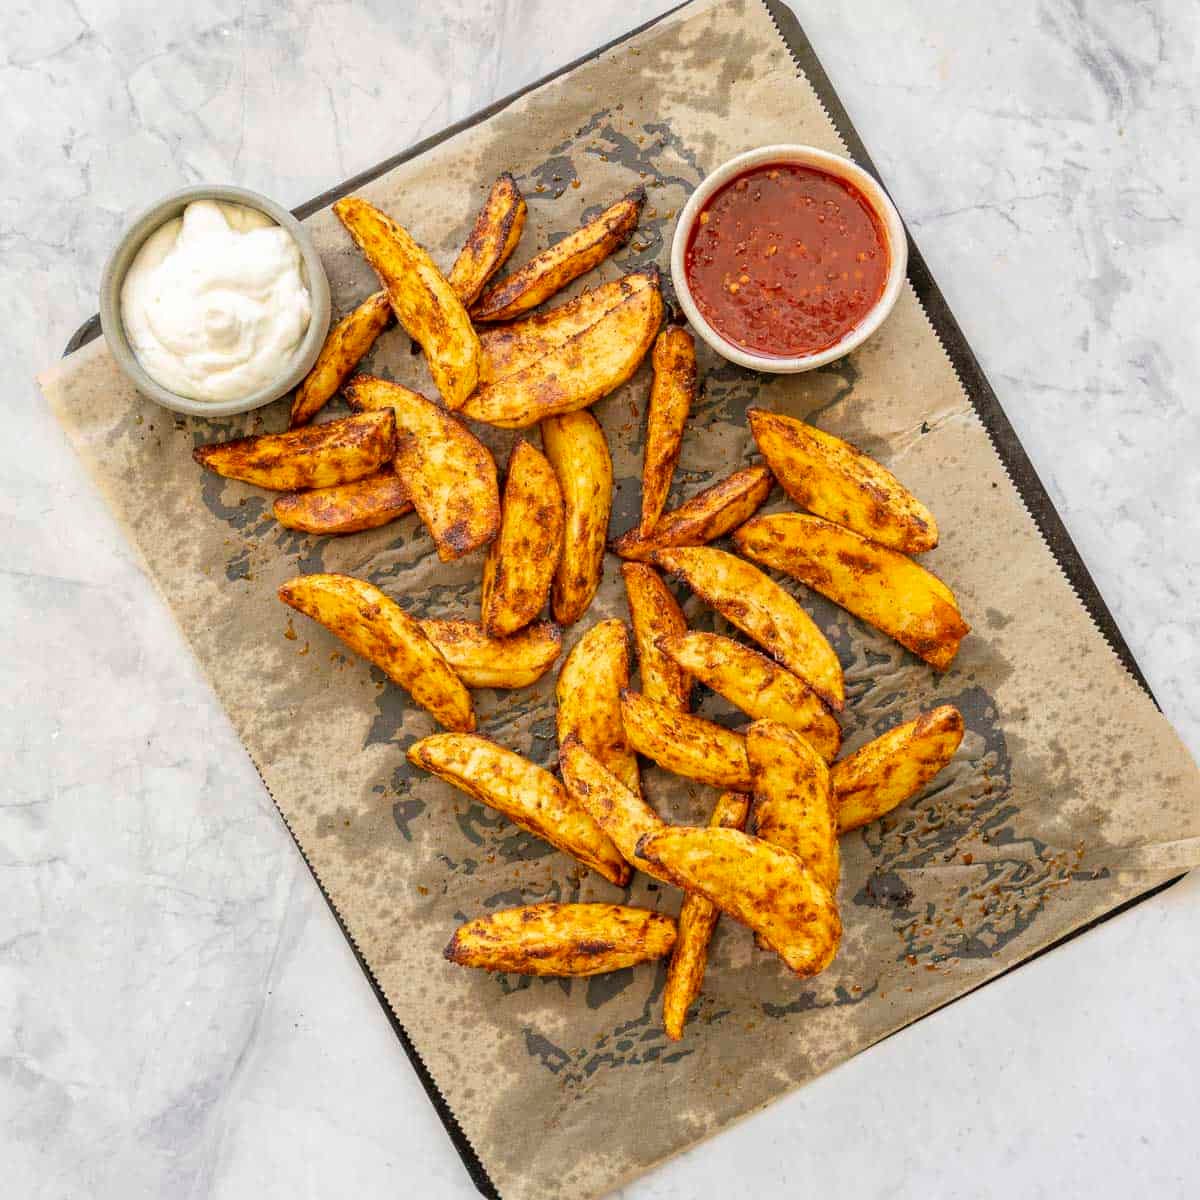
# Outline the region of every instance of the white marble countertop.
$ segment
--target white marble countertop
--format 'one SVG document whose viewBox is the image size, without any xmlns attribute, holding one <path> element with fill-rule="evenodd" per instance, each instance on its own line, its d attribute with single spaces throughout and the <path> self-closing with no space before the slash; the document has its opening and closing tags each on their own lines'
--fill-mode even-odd
<svg viewBox="0 0 1200 1200">
<path fill-rule="evenodd" d="M 8 704 L 0 725 L 0 1191 L 15 1198 L 473 1196 L 473 1189 L 325 905 L 171 622 L 50 419 L 31 381 L 95 306 L 100 264 L 126 216 L 167 189 L 202 179 L 234 180 L 295 204 L 669 7 L 660 0 L 589 0 L 564 21 L 558 0 L 419 3 L 235 0 L 51 0 L 0 9 L 0 329 L 11 424 L 0 444 L 2 690 Z M 1164 707 L 1194 751 L 1200 750 L 1200 472 L 1194 386 L 1200 375 L 1196 15 L 1172 0 L 1128 4 L 1014 0 L 971 6 L 946 0 L 797 0 L 793 3 Z M 768 1110 L 624 1190 L 629 1198 L 812 1196 L 1180 1196 L 1199 1179 L 1200 886 L 1192 879 L 876 1047 Z"/>
</svg>

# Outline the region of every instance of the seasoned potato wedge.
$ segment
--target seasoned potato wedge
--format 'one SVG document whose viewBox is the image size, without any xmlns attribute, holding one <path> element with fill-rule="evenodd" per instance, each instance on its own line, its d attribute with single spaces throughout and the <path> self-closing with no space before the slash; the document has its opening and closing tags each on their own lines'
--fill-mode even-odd
<svg viewBox="0 0 1200 1200">
<path fill-rule="evenodd" d="M 479 341 L 466 310 L 457 295 L 428 254 L 401 225 L 363 199 L 351 196 L 337 201 L 332 208 L 381 280 L 399 323 L 423 351 L 436 387 L 448 409 L 458 409 L 477 384 L 480 355 Z"/>
<path fill-rule="evenodd" d="M 814 976 L 830 964 L 841 940 L 841 921 L 831 894 L 796 856 L 783 849 L 735 829 L 692 828 L 674 826 L 645 835 L 638 844 L 637 854 L 660 868 L 678 887 L 700 894 L 725 913 L 754 930 L 763 944 L 775 951 L 798 976 Z"/>
<path fill-rule="evenodd" d="M 639 187 L 613 204 L 569 235 L 493 285 L 472 308 L 471 315 L 476 321 L 506 321 L 527 312 L 608 257 L 628 240 L 636 226 L 645 198 L 645 189 Z"/>
<path fill-rule="evenodd" d="M 491 636 L 509 636 L 535 619 L 543 609 L 562 550 L 564 531 L 563 499 L 554 471 L 545 457 L 523 438 L 515 444 L 509 459 L 499 532 L 484 563 L 481 599 L 482 625 Z"/>
<path fill-rule="evenodd" d="M 706 968 L 709 945 L 718 920 L 720 910 L 708 900 L 694 891 L 684 896 L 678 919 L 678 934 L 669 964 L 663 994 L 664 1031 L 670 1040 L 681 1040 L 688 1010 L 700 993 Z M 749 810 L 749 797 L 735 792 L 725 792 L 719 797 L 711 816 L 710 827 L 744 830 Z"/>
<path fill-rule="evenodd" d="M 590 604 L 601 581 L 606 540 L 613 493 L 613 467 L 603 430 L 591 412 L 580 411 L 547 418 L 541 424 L 543 448 L 557 476 L 564 502 L 565 526 L 563 549 L 552 583 L 551 601 L 554 620 L 566 627 L 578 621 Z"/>
<path fill-rule="evenodd" d="M 685 633 L 687 629 L 685 618 L 668 586 L 652 567 L 638 563 L 626 563 L 622 568 L 637 650 L 642 694 L 648 698 L 681 712 L 689 711 L 692 681 L 686 672 L 660 649 L 658 643 L 661 638 Z"/>
<path fill-rule="evenodd" d="M 374 664 L 449 730 L 472 731 L 476 726 L 470 693 L 416 621 L 384 593 L 365 580 L 337 574 L 312 574 L 295 577 L 279 587 L 278 596 L 284 603 L 324 625 L 355 652 Z"/>
<path fill-rule="evenodd" d="M 387 413 L 364 413 L 278 434 L 259 435 L 195 448 L 192 457 L 202 466 L 222 476 L 247 482 L 267 489 L 288 492 L 332 486 L 353 481 L 375 473 L 396 454 L 396 430 L 394 418 Z"/>
<path fill-rule="evenodd" d="M 407 750 L 408 760 L 506 816 L 509 820 L 584 863 L 620 887 L 630 878 L 630 869 L 619 851 L 590 815 L 573 802 L 557 779 L 539 766 L 484 737 L 471 734 L 439 734 L 414 742 Z"/>
<path fill-rule="evenodd" d="M 516 248 L 524 228 L 527 212 L 526 202 L 512 175 L 506 171 L 497 178 L 476 218 L 474 225 L 451 270 L 448 281 L 461 302 L 468 307 L 476 300 L 485 285 Z"/>
<path fill-rule="evenodd" d="M 673 773 L 721 788 L 747 792 L 752 784 L 743 736 L 696 715 L 679 712 L 636 693 L 627 692 L 622 695 L 622 717 L 627 737 L 634 749 Z"/>
<path fill-rule="evenodd" d="M 838 722 L 808 684 L 763 655 L 728 638 L 713 633 L 690 632 L 658 639 L 658 648 L 688 673 L 754 718 L 777 721 L 795 730 L 809 741 L 826 762 L 832 762 L 840 748 L 841 732 Z"/>
<path fill-rule="evenodd" d="M 669 954 L 676 939 L 676 922 L 668 916 L 647 910 L 613 904 L 546 902 L 494 912 L 461 925 L 444 951 L 445 958 L 460 965 L 520 974 L 546 976 L 590 976 L 614 971 Z"/>
<path fill-rule="evenodd" d="M 281 496 L 274 501 L 273 512 L 278 522 L 288 528 L 320 535 L 346 534 L 383 526 L 412 510 L 413 505 L 404 485 L 390 466 L 376 473 L 356 481 Z"/>
<path fill-rule="evenodd" d="M 922 790 L 953 758 L 962 740 L 964 725 L 961 713 L 952 706 L 944 704 L 888 731 L 833 766 L 831 773 L 839 833 L 847 832 L 879 818 Z"/>
<path fill-rule="evenodd" d="M 338 390 L 392 319 L 392 309 L 386 291 L 379 291 L 368 298 L 337 322 L 330 331 L 313 367 L 297 389 L 292 404 L 289 428 L 295 428 L 307 424 Z"/>
<path fill-rule="evenodd" d="M 488 449 L 457 419 L 421 395 L 403 386 L 368 375 L 357 375 L 344 388 L 350 406 L 361 410 L 394 412 L 398 437 L 394 469 L 406 487 L 420 518 L 430 532 L 441 561 L 454 560 L 492 541 L 501 521 L 496 465 Z"/>
<path fill-rule="evenodd" d="M 940 671 L 948 669 L 970 627 L 961 616 L 952 592 L 942 581 L 904 555 L 870 541 L 852 531 L 815 516 L 799 513 L 783 513 L 754 518 L 734 534 L 737 546 L 747 556 L 794 577 L 888 635 Z"/>
<path fill-rule="evenodd" d="M 653 378 L 647 410 L 647 425 L 643 461 L 641 514 L 639 529 L 642 537 L 649 537 L 664 509 L 681 450 L 685 426 L 696 394 L 697 378 L 694 339 L 683 327 L 673 326 L 658 334 L 652 354 Z"/>
<path fill-rule="evenodd" d="M 703 600 L 769 652 L 773 658 L 809 684 L 823 700 L 839 712 L 844 708 L 844 682 L 841 666 L 829 642 L 804 609 L 787 592 L 757 568 L 734 555 L 709 547 L 683 547 L 655 552 L 654 561 L 668 571 L 680 576 Z"/>
<path fill-rule="evenodd" d="M 428 618 L 419 622 L 426 635 L 441 652 L 455 672 L 469 688 L 517 689 L 528 686 L 537 681 L 555 662 L 561 650 L 561 631 L 550 621 L 535 622 L 510 638 L 492 638 L 484 632 L 480 623 L 468 620 Z"/>
<path fill-rule="evenodd" d="M 918 553 L 935 547 L 939 532 L 932 514 L 887 469 L 849 443 L 797 419 L 753 407 L 746 412 L 757 446 L 788 496 L 802 508 L 851 529 L 876 542 L 906 553 Z"/>
</svg>

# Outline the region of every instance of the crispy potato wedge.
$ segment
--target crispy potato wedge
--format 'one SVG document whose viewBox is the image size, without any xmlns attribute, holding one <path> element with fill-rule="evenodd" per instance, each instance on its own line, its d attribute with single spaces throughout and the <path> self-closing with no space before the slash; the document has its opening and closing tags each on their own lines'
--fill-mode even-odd
<svg viewBox="0 0 1200 1200">
<path fill-rule="evenodd" d="M 381 280 L 399 323 L 424 352 L 436 388 L 449 409 L 459 409 L 477 384 L 480 355 L 479 339 L 459 297 L 426 252 L 401 225 L 363 199 L 351 196 L 337 201 L 332 208 Z"/>
<path fill-rule="evenodd" d="M 368 298 L 338 321 L 330 331 L 314 365 L 296 391 L 291 408 L 289 428 L 296 428 L 309 423 L 316 414 L 335 394 L 392 319 L 393 313 L 386 291 L 379 291 Z"/>
<path fill-rule="evenodd" d="M 763 944 L 776 952 L 796 975 L 811 977 L 827 967 L 837 952 L 842 930 L 839 914 L 830 893 L 796 856 L 779 847 L 735 829 L 670 826 L 642 837 L 636 853 L 661 869 L 677 886 L 706 898 L 723 912 L 754 930 Z"/>
<path fill-rule="evenodd" d="M 962 740 L 964 727 L 962 715 L 954 706 L 942 705 L 886 732 L 833 766 L 831 773 L 839 833 L 844 833 L 874 821 L 921 791 L 953 758 Z"/>
<path fill-rule="evenodd" d="M 634 561 L 651 561 L 656 550 L 687 546 L 698 546 L 718 539 L 747 520 L 766 501 L 774 482 L 769 469 L 764 466 L 752 466 L 740 470 L 705 489 L 673 510 L 661 516 L 657 524 L 649 534 L 644 534 L 637 525 L 612 543 L 611 548 L 619 557 Z"/>
<path fill-rule="evenodd" d="M 668 916 L 647 910 L 613 904 L 546 902 L 494 912 L 461 925 L 443 952 L 448 960 L 460 965 L 526 975 L 585 977 L 614 971 L 669 954 L 676 940 L 676 922 Z"/>
<path fill-rule="evenodd" d="M 936 547 L 939 533 L 933 515 L 887 469 L 848 442 L 794 418 L 756 408 L 746 410 L 750 428 L 761 453 L 788 496 L 802 508 L 851 529 L 876 542 L 906 553 L 918 553 Z"/>
<path fill-rule="evenodd" d="M 284 603 L 324 625 L 356 653 L 373 663 L 448 729 L 467 732 L 476 728 L 470 693 L 416 621 L 380 590 L 367 581 L 340 574 L 312 574 L 295 577 L 279 587 L 278 596 Z"/>
<path fill-rule="evenodd" d="M 808 741 L 826 762 L 833 762 L 841 745 L 841 730 L 837 721 L 809 685 L 765 656 L 728 638 L 713 633 L 690 632 L 658 639 L 658 648 L 688 673 L 757 720 L 773 720 L 795 730 Z"/>
<path fill-rule="evenodd" d="M 635 372 L 652 343 L 663 318 L 663 304 L 658 285 L 635 291 L 580 333 L 518 371 L 480 386 L 467 400 L 462 410 L 467 417 L 503 428 L 524 428 L 550 416 L 586 408 L 627 381 Z"/>
<path fill-rule="evenodd" d="M 648 537 L 662 514 L 680 455 L 685 427 L 697 390 L 695 346 L 692 336 L 680 326 L 672 326 L 657 336 L 652 355 L 653 378 L 647 409 L 647 425 L 643 463 L 641 516 L 638 529 L 643 537 Z"/>
<path fill-rule="evenodd" d="M 683 669 L 660 649 L 658 643 L 661 638 L 685 633 L 687 629 L 685 618 L 669 587 L 652 567 L 638 563 L 622 564 L 622 570 L 638 655 L 642 695 L 678 711 L 687 712 L 690 708 L 692 680 Z"/>
<path fill-rule="evenodd" d="M 403 483 L 389 466 L 374 474 L 353 482 L 284 495 L 275 500 L 272 510 L 276 519 L 284 527 L 319 535 L 345 534 L 383 526 L 412 510 L 413 504 Z"/>
<path fill-rule="evenodd" d="M 468 620 L 428 618 L 418 622 L 426 635 L 441 652 L 460 679 L 470 688 L 516 689 L 531 685 L 544 675 L 557 659 L 561 649 L 561 631 L 550 621 L 535 622 L 509 638 L 492 638 L 484 632 L 480 623 Z"/>
<path fill-rule="evenodd" d="M 352 407 L 366 411 L 393 411 L 398 435 L 394 470 L 404 484 L 423 523 L 430 532 L 440 560 L 449 562 L 491 542 L 500 526 L 500 504 L 496 465 L 489 451 L 460 421 L 415 391 L 369 375 L 357 375 L 344 387 L 346 398 Z"/>
<path fill-rule="evenodd" d="M 564 515 L 562 495 L 555 473 L 546 458 L 523 438 L 515 444 L 509 459 L 499 532 L 484 562 L 481 598 L 482 625 L 491 636 L 509 636 L 535 619 L 545 604 L 563 547 Z"/>
<path fill-rule="evenodd" d="M 682 1038 L 688 1010 L 700 993 L 706 968 L 709 945 L 721 911 L 708 900 L 693 891 L 685 895 L 680 909 L 677 938 L 668 967 L 663 994 L 664 1031 L 669 1039 L 678 1041 Z M 749 810 L 749 797 L 735 792 L 725 792 L 719 797 L 711 816 L 710 827 L 744 830 Z"/>
<path fill-rule="evenodd" d="M 563 627 L 576 623 L 588 608 L 601 581 L 606 540 L 613 495 L 613 469 L 607 443 L 599 422 L 587 410 L 546 418 L 541 425 L 543 447 L 557 477 L 564 502 L 565 526 L 563 549 L 553 580 L 551 602 L 554 619 Z"/>
<path fill-rule="evenodd" d="M 289 492 L 334 486 L 370 476 L 393 458 L 396 448 L 395 418 L 385 413 L 361 413 L 315 426 L 304 427 L 283 433 L 254 436 L 194 448 L 193 459 L 202 466 L 218 474 L 272 490 Z"/>
<path fill-rule="evenodd" d="M 415 742 L 407 749 L 408 760 L 506 816 L 511 821 L 585 864 L 620 887 L 630 878 L 630 868 L 610 839 L 587 812 L 574 803 L 556 778 L 532 762 L 482 736 L 471 734 L 438 734 Z"/>
<path fill-rule="evenodd" d="M 636 227 L 645 198 L 645 189 L 639 187 L 613 204 L 569 235 L 493 285 L 472 307 L 471 316 L 477 321 L 506 321 L 525 313 L 607 258 L 627 241 Z"/>
<path fill-rule="evenodd" d="M 448 281 L 461 302 L 468 307 L 477 299 L 484 286 L 515 250 L 524 228 L 527 212 L 526 202 L 512 175 L 506 171 L 497 178 L 476 218 L 474 225 L 448 276 Z"/>
<path fill-rule="evenodd" d="M 654 562 L 684 579 L 692 590 L 730 622 L 764 648 L 778 662 L 805 681 L 836 712 L 844 709 L 844 682 L 841 666 L 828 640 L 796 600 L 760 570 L 732 554 L 709 547 L 683 547 L 655 552 Z"/>
<path fill-rule="evenodd" d="M 903 554 L 877 544 L 823 518 L 800 513 L 783 513 L 754 518 L 733 535 L 738 548 L 749 557 L 791 575 L 888 635 L 941 672 L 948 669 L 970 627 L 961 616 L 952 592 L 942 581 Z"/>
<path fill-rule="evenodd" d="M 630 790 L 639 796 L 641 792 L 636 755 L 628 744 L 621 716 L 620 693 L 629 686 L 629 661 L 627 631 L 623 621 L 612 619 L 597 623 L 581 637 L 565 660 L 556 684 L 557 731 L 560 747 L 573 736 Z"/>
<path fill-rule="evenodd" d="M 622 696 L 622 717 L 627 737 L 634 749 L 673 773 L 721 788 L 739 791 L 750 791 L 751 779 L 743 736 L 702 717 L 677 711 L 637 693 L 627 691 Z"/>
</svg>

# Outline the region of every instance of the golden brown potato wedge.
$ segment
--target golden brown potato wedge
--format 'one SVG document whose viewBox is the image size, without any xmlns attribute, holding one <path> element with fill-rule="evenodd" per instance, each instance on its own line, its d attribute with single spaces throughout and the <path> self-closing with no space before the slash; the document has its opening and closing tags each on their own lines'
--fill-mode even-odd
<svg viewBox="0 0 1200 1200">
<path fill-rule="evenodd" d="M 488 553 L 483 570 L 481 605 L 483 628 L 493 637 L 509 636 L 535 619 L 545 604 L 562 550 L 564 531 L 564 514 L 562 496 L 555 473 L 546 458 L 523 438 L 515 444 L 509 459 L 499 532 Z"/>
<path fill-rule="evenodd" d="M 457 419 L 415 391 L 369 375 L 357 375 L 346 385 L 345 395 L 352 408 L 369 411 L 391 411 L 395 415 L 397 434 L 395 471 L 404 484 L 443 561 L 454 560 L 492 541 L 500 525 L 500 505 L 496 466 L 488 449 Z"/>
<path fill-rule="evenodd" d="M 916 794 L 952 760 L 962 740 L 964 725 L 961 713 L 951 705 L 940 706 L 890 730 L 834 765 L 831 772 L 839 833 L 844 833 L 877 819 Z"/>
<path fill-rule="evenodd" d="M 441 652 L 455 672 L 469 688 L 515 689 L 531 685 L 544 675 L 556 660 L 561 650 L 561 631 L 550 621 L 535 622 L 510 638 L 494 638 L 487 635 L 478 621 L 428 618 L 419 622 L 426 635 Z"/>
<path fill-rule="evenodd" d="M 676 922 L 668 916 L 647 910 L 612 904 L 546 902 L 490 913 L 461 925 L 444 951 L 445 958 L 460 965 L 527 975 L 584 977 L 615 971 L 669 954 L 676 939 Z"/>
<path fill-rule="evenodd" d="M 569 235 L 490 287 L 472 308 L 471 315 L 476 321 L 499 321 L 510 320 L 528 311 L 604 260 L 627 241 L 636 227 L 645 198 L 645 189 L 639 187 L 613 204 Z"/>
<path fill-rule="evenodd" d="M 337 574 L 311 574 L 293 578 L 279 587 L 278 596 L 284 603 L 324 625 L 355 652 L 374 664 L 449 730 L 472 731 L 476 726 L 470 693 L 416 621 L 384 593 L 365 580 Z"/>
<path fill-rule="evenodd" d="M 375 473 L 394 456 L 396 448 L 396 426 L 390 413 L 363 413 L 313 426 L 304 427 L 283 433 L 254 436 L 195 448 L 192 457 L 202 466 L 218 474 L 272 490 L 289 492 L 332 486 L 353 481 Z"/>
<path fill-rule="evenodd" d="M 602 428 L 590 412 L 580 411 L 547 418 L 540 424 L 545 454 L 555 471 L 563 497 L 565 518 L 563 550 L 553 580 L 551 601 L 554 620 L 566 627 L 578 621 L 589 607 L 601 580 L 613 489 L 612 462 Z"/>
<path fill-rule="evenodd" d="M 337 322 L 330 331 L 313 367 L 297 389 L 292 404 L 289 427 L 294 428 L 307 424 L 338 390 L 392 319 L 392 309 L 386 291 L 379 291 L 368 298 Z"/>
<path fill-rule="evenodd" d="M 681 712 L 689 711 L 692 682 L 688 674 L 659 648 L 658 642 L 661 638 L 685 633 L 687 629 L 685 618 L 668 586 L 651 566 L 638 563 L 622 564 L 622 570 L 638 655 L 642 695 Z"/>
<path fill-rule="evenodd" d="M 810 685 L 824 701 L 837 711 L 844 709 L 844 681 L 840 663 L 825 636 L 792 596 L 757 568 L 734 555 L 711 547 L 684 547 L 655 552 L 654 561 L 668 571 L 680 576 L 703 600 L 769 652 L 773 658 Z"/>
<path fill-rule="evenodd" d="M 448 409 L 459 409 L 477 384 L 480 355 L 479 341 L 466 310 L 457 295 L 428 254 L 401 225 L 363 199 L 351 196 L 337 201 L 332 208 L 380 278 L 399 323 L 424 352 L 435 385 Z"/>
<path fill-rule="evenodd" d="M 275 500 L 272 511 L 280 524 L 288 528 L 319 535 L 345 534 L 383 526 L 412 510 L 413 505 L 404 485 L 390 465 L 375 474 L 353 482 L 284 495 Z"/>
<path fill-rule="evenodd" d="M 804 681 L 758 652 L 720 635 L 701 632 L 690 632 L 658 639 L 658 648 L 689 674 L 756 719 L 774 720 L 795 730 L 809 741 L 826 762 L 833 762 L 841 745 L 841 727 L 821 699 Z"/>
<path fill-rule="evenodd" d="M 721 911 L 708 900 L 693 891 L 685 895 L 679 912 L 677 938 L 669 964 L 663 994 L 664 1031 L 670 1040 L 679 1040 L 682 1036 L 688 1010 L 700 993 L 706 969 L 709 945 Z M 749 797 L 735 792 L 726 792 L 719 797 L 711 816 L 710 827 L 744 830 L 749 810 Z"/>
<path fill-rule="evenodd" d="M 737 830 L 671 826 L 643 836 L 636 853 L 662 869 L 677 886 L 703 896 L 725 913 L 754 930 L 766 946 L 775 951 L 795 974 L 811 977 L 827 967 L 837 952 L 842 930 L 837 908 L 829 892 L 797 857 L 787 851 Z"/>
<path fill-rule="evenodd" d="M 439 734 L 414 742 L 407 750 L 408 760 L 506 816 L 509 820 L 584 863 L 620 887 L 629 880 L 630 869 L 619 851 L 590 815 L 572 801 L 557 779 L 539 766 L 484 737 L 472 734 Z"/>
<path fill-rule="evenodd" d="M 969 627 L 960 614 L 952 592 L 941 580 L 903 554 L 879 545 L 847 529 L 818 517 L 800 513 L 782 513 L 754 518 L 734 534 L 737 547 L 750 558 L 791 575 L 891 637 L 942 672 L 950 666 Z"/>
<path fill-rule="evenodd" d="M 757 446 L 788 496 L 802 508 L 851 529 L 876 542 L 908 554 L 932 549 L 938 542 L 938 529 L 932 514 L 887 469 L 848 442 L 794 418 L 752 407 L 746 412 Z"/>
<path fill-rule="evenodd" d="M 747 792 L 752 786 L 744 736 L 699 716 L 679 712 L 636 693 L 627 692 L 622 695 L 622 717 L 627 737 L 634 749 L 673 773 L 721 788 Z"/>
<path fill-rule="evenodd" d="M 497 178 L 476 218 L 474 225 L 451 270 L 448 280 L 461 302 L 468 307 L 476 300 L 486 283 L 511 255 L 519 241 L 525 224 L 527 205 L 512 175 L 506 171 Z"/>
<path fill-rule="evenodd" d="M 639 529 L 642 537 L 649 537 L 664 509 L 681 450 L 685 426 L 696 394 L 697 378 L 694 339 L 683 327 L 673 326 L 658 334 L 652 355 L 653 377 L 647 411 L 647 426 L 644 451 L 641 514 Z"/>
</svg>

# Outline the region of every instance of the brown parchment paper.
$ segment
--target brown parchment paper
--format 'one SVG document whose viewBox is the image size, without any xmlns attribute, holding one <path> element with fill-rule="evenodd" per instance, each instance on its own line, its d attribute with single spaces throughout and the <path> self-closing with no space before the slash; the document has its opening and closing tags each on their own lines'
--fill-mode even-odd
<svg viewBox="0 0 1200 1200">
<path fill-rule="evenodd" d="M 843 949 L 824 976 L 798 982 L 730 921 L 718 928 L 702 1000 L 682 1043 L 666 1042 L 659 1019 L 663 969 L 646 966 L 587 981 L 534 980 L 466 971 L 440 955 L 458 921 L 499 907 L 542 899 L 610 899 L 677 912 L 679 894 L 639 876 L 626 895 L 463 795 L 407 767 L 403 747 L 434 729 L 431 719 L 327 633 L 279 604 L 275 587 L 296 572 L 341 571 L 371 578 L 414 613 L 477 616 L 481 556 L 443 566 L 415 517 L 345 539 L 314 539 L 279 528 L 261 491 L 202 472 L 189 457 L 194 445 L 286 424 L 286 401 L 258 415 L 212 422 L 176 418 L 136 395 L 97 341 L 42 377 L 43 390 L 185 632 L 291 829 L 502 1196 L 520 1198 L 597 1195 L 808 1079 L 1200 859 L 1200 787 L 1189 755 L 1095 629 L 1024 509 L 911 290 L 878 335 L 851 359 L 807 376 L 759 378 L 701 352 L 703 391 L 687 437 L 673 503 L 752 458 L 743 409 L 752 401 L 805 417 L 857 443 L 893 469 L 938 515 L 943 543 L 924 560 L 953 586 L 974 629 L 950 673 L 940 678 L 887 639 L 796 585 L 789 585 L 831 637 L 847 670 L 847 748 L 938 702 L 958 704 L 969 729 L 958 757 L 924 797 L 843 841 Z M 699 178 L 731 154 L 761 143 L 792 141 L 843 150 L 833 128 L 758 0 L 691 7 L 361 189 L 410 228 L 447 269 L 489 182 L 503 169 L 516 173 L 531 205 L 518 263 L 640 181 L 650 190 L 644 220 L 632 244 L 585 283 L 655 260 L 666 271 L 673 216 Z M 554 761 L 553 675 L 520 694 L 476 692 L 482 731 L 550 767 Z M 647 365 L 596 409 L 612 447 L 617 486 L 613 533 L 635 523 Z M 327 210 L 309 220 L 342 312 L 377 285 Z M 647 767 L 647 793 L 669 820 L 704 821 L 715 794 Z M 428 376 L 400 330 L 383 336 L 366 368 L 428 390 Z M 615 559 L 609 558 L 600 595 L 565 647 L 598 618 L 627 615 Z M 696 628 L 722 628 L 720 620 L 690 597 L 684 609 Z M 710 694 L 700 710 L 733 723 L 737 716 Z M 502 464 L 512 436 L 484 431 Z"/>
</svg>

